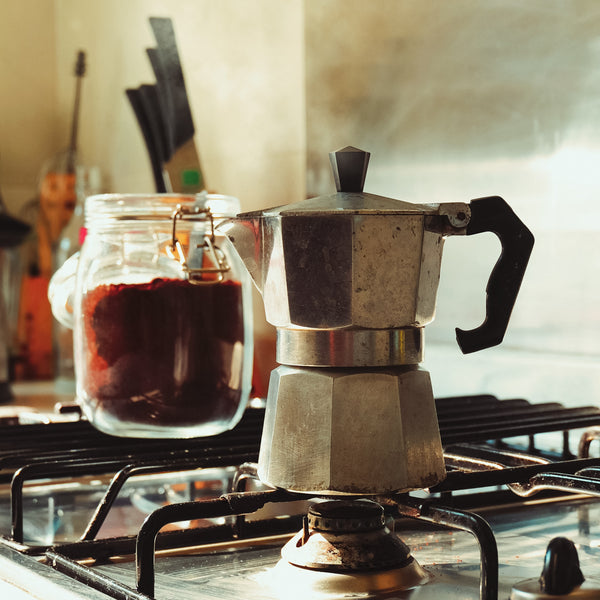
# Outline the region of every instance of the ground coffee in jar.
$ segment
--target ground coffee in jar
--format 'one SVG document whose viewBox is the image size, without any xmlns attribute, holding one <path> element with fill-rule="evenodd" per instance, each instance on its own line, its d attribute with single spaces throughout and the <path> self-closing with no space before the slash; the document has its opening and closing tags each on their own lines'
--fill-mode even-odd
<svg viewBox="0 0 600 600">
<path fill-rule="evenodd" d="M 239 373 L 233 371 L 242 359 L 244 336 L 241 283 L 228 281 L 217 285 L 194 285 L 185 280 L 156 279 L 149 283 L 100 285 L 86 294 L 82 304 L 83 319 L 88 347 L 84 366 L 85 386 L 94 410 L 104 411 L 123 421 L 151 425 L 156 422 L 166 426 L 194 426 L 233 419 L 240 401 Z"/>
<path fill-rule="evenodd" d="M 168 195 L 136 196 L 105 195 L 88 198 L 86 202 L 86 225 L 88 232 L 79 257 L 76 273 L 72 267 L 70 284 L 73 288 L 75 359 L 78 400 L 87 418 L 99 429 L 110 434 L 134 437 L 195 437 L 216 434 L 231 428 L 239 421 L 250 393 L 252 366 L 251 284 L 228 241 L 218 233 L 218 220 L 239 211 L 239 202 L 228 197 L 205 194 L 201 197 Z M 227 267 L 215 274 L 210 257 L 215 248 Z M 69 319 L 61 315 L 56 297 L 52 303 L 55 314 L 63 323 Z M 53 281 L 51 287 L 58 289 L 68 283 Z M 198 263 L 203 267 L 192 269 L 190 265 Z M 210 246 L 210 251 L 203 249 L 204 242 Z"/>
</svg>

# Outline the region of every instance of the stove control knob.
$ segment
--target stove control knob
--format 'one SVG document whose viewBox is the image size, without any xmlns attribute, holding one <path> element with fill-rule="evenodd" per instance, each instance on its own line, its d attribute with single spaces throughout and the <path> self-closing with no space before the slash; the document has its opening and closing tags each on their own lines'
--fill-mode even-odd
<svg viewBox="0 0 600 600">
<path fill-rule="evenodd" d="M 540 586 L 542 591 L 547 594 L 556 595 L 563 595 L 571 593 L 574 589 L 582 584 L 585 579 L 580 568 L 579 559 L 576 547 L 572 541 L 563 537 L 555 537 L 548 545 L 545 557 L 543 569 L 540 578 Z"/>
<path fill-rule="evenodd" d="M 551 540 L 547 548 L 542 572 L 540 577 L 522 581 L 515 585 L 511 591 L 510 600 L 558 600 L 563 599 L 591 600 L 600 598 L 600 582 L 591 579 L 585 580 L 580 568 L 578 553 L 573 542 L 563 537 L 558 537 Z"/>
</svg>

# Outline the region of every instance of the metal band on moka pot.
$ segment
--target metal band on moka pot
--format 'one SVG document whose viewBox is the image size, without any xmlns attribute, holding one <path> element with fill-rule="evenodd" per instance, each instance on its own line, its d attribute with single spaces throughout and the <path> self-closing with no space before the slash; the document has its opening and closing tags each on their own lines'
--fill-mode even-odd
<svg viewBox="0 0 600 600">
<path fill-rule="evenodd" d="M 423 361 L 424 341 L 424 327 L 408 327 L 391 329 L 351 329 L 329 330 L 307 329 L 277 328 L 276 361 L 282 364 L 300 366 L 323 367 L 381 367 L 418 364 Z"/>
</svg>

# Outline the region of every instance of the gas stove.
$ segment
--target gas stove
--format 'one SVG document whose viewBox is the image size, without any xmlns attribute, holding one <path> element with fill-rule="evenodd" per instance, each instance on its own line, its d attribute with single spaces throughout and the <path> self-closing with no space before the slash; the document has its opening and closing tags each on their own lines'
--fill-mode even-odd
<svg viewBox="0 0 600 600">
<path fill-rule="evenodd" d="M 259 405 L 250 407 L 235 430 L 210 438 L 187 440 L 147 440 L 115 438 L 100 433 L 75 413 L 44 423 L 10 421 L 0 425 L 0 482 L 3 507 L 0 513 L 0 583 L 16 598 L 116 598 L 120 599 L 223 598 L 275 599 L 282 598 L 476 598 L 597 597 L 600 583 L 594 580 L 600 545 L 596 530 L 600 517 L 600 460 L 589 453 L 600 436 L 600 409 L 594 406 L 575 408 L 484 395 L 435 399 L 447 472 L 446 479 L 428 490 L 365 498 L 317 497 L 264 486 L 255 475 L 265 410 Z M 531 595 L 541 575 L 548 546 L 553 543 L 549 560 L 571 567 L 578 558 L 585 582 L 569 595 Z M 317 558 L 298 558 L 315 540 L 351 540 L 351 571 L 345 558 L 326 570 L 315 570 L 313 562 L 338 553 L 339 546 Z"/>
</svg>

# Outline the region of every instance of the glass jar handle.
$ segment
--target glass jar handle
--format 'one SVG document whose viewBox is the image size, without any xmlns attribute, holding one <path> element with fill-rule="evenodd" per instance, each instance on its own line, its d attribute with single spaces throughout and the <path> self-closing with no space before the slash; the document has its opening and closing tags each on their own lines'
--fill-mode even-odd
<svg viewBox="0 0 600 600">
<path fill-rule="evenodd" d="M 64 262 L 62 266 L 55 272 L 50 281 L 48 289 L 48 296 L 54 317 L 64 326 L 73 329 L 74 325 L 73 303 L 72 299 L 75 289 L 77 268 L 79 261 L 79 251 Z"/>
<path fill-rule="evenodd" d="M 179 262 L 189 282 L 197 285 L 221 283 L 225 275 L 231 268 L 224 253 L 215 243 L 215 229 L 213 215 L 209 208 L 197 207 L 190 209 L 178 206 L 172 216 L 173 224 L 171 245 L 166 248 L 167 255 Z M 203 242 L 195 245 L 190 238 L 190 254 L 186 257 L 182 246 L 177 238 L 176 229 L 178 219 L 182 220 L 187 218 L 205 220 L 210 224 L 210 232 L 203 234 Z M 204 266 L 204 256 L 208 264 L 213 266 Z"/>
</svg>

